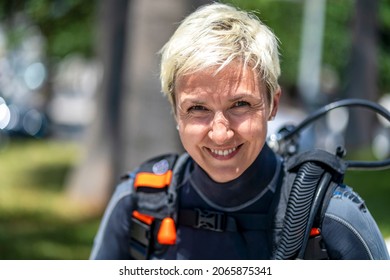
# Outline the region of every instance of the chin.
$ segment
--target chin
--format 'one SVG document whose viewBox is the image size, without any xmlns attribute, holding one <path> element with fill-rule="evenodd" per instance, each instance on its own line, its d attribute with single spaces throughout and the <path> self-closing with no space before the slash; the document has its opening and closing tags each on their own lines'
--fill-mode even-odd
<svg viewBox="0 0 390 280">
<path fill-rule="evenodd" d="M 240 173 L 229 171 L 231 172 L 225 171 L 223 172 L 213 172 L 214 176 L 209 176 L 216 182 L 221 183 L 225 183 L 233 180 L 239 177 L 242 173 L 241 171 Z M 218 175 L 215 176 L 215 174 L 216 174 Z"/>
</svg>

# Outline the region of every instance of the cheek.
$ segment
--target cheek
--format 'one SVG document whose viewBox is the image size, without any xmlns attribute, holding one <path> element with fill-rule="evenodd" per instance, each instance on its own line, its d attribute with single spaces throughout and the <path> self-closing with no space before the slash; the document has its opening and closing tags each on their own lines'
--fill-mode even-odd
<svg viewBox="0 0 390 280">
<path fill-rule="evenodd" d="M 179 135 L 184 145 L 187 146 L 193 144 L 195 144 L 201 140 L 204 136 L 207 131 L 206 127 L 203 125 L 197 124 L 179 123 Z"/>
<path fill-rule="evenodd" d="M 237 131 L 240 135 L 248 140 L 259 140 L 259 137 L 264 139 L 267 132 L 267 121 L 262 117 L 254 117 L 256 118 L 251 118 L 246 120 L 246 121 L 237 122 Z"/>
</svg>

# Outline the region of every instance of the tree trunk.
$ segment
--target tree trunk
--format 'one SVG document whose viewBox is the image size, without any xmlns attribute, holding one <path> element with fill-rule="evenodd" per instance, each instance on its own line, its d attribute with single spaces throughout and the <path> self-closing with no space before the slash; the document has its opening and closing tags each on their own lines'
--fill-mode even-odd
<svg viewBox="0 0 390 280">
<path fill-rule="evenodd" d="M 73 171 L 70 176 L 67 188 L 69 195 L 75 200 L 94 207 L 100 208 L 106 203 L 112 189 L 107 186 L 112 184 L 114 180 L 115 172 L 119 167 L 121 129 L 120 107 L 122 95 L 123 73 L 127 37 L 126 24 L 128 17 L 129 1 L 125 0 L 102 0 L 100 3 L 100 14 L 98 15 L 97 46 L 97 53 L 103 64 L 104 70 L 104 74 L 100 89 L 97 95 L 97 114 L 95 120 L 86 133 L 86 137 L 85 142 L 82 147 L 84 153 L 80 163 Z"/>
<path fill-rule="evenodd" d="M 134 38 L 128 46 L 130 55 L 126 64 L 128 66 L 124 88 L 123 114 L 122 118 L 125 122 L 122 128 L 124 132 L 122 140 L 124 144 L 122 154 L 120 171 L 122 174 L 134 168 L 147 159 L 162 153 L 179 152 L 181 149 L 169 103 L 161 93 L 159 79 L 159 59 L 158 52 L 173 33 L 177 23 L 185 16 L 185 1 L 167 0 L 163 1 L 143 0 L 135 0 L 128 24 L 131 26 Z"/>
<path fill-rule="evenodd" d="M 374 0 L 356 0 L 354 20 L 352 34 L 352 48 L 348 72 L 348 83 L 346 91 L 346 97 L 351 98 L 361 98 L 376 101 L 378 97 L 377 79 L 378 75 L 377 54 L 377 35 L 378 28 L 377 24 L 378 8 L 378 1 Z M 346 143 L 352 150 L 364 147 L 370 144 L 375 120 L 375 115 L 361 110 L 352 109 L 350 112 L 350 119 L 349 126 L 347 130 Z"/>
</svg>

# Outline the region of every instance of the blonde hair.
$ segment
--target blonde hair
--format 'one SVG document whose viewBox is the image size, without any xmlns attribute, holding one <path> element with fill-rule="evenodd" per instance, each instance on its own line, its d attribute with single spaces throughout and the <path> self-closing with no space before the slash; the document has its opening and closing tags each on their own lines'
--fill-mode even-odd
<svg viewBox="0 0 390 280">
<path fill-rule="evenodd" d="M 217 72 L 233 61 L 238 59 L 243 62 L 244 67 L 248 65 L 256 70 L 265 83 L 272 104 L 273 95 L 279 88 L 278 79 L 280 72 L 278 45 L 278 40 L 271 30 L 254 15 L 225 4 L 213 3 L 201 7 L 184 19 L 170 39 L 161 50 L 161 69 L 160 76 L 162 91 L 167 97 L 174 109 L 175 106 L 175 81 L 177 77 L 215 66 L 219 66 Z"/>
</svg>

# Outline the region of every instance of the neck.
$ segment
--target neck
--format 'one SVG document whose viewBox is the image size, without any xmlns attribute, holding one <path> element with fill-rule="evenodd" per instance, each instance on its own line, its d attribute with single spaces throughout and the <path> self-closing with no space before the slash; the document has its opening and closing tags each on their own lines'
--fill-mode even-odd
<svg viewBox="0 0 390 280">
<path fill-rule="evenodd" d="M 214 203 L 223 207 L 234 207 L 242 204 L 252 199 L 257 196 L 268 186 L 275 174 L 277 160 L 275 155 L 266 144 L 256 159 L 248 169 L 239 177 L 231 181 L 224 183 L 220 183 L 213 181 L 204 170 L 200 166 L 195 163 L 194 169 L 191 176 L 191 182 L 195 189 L 204 197 L 205 197 Z"/>
</svg>

